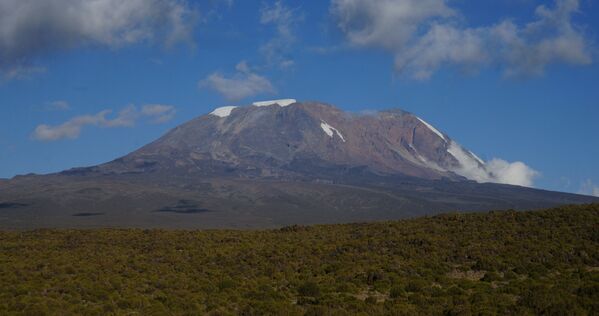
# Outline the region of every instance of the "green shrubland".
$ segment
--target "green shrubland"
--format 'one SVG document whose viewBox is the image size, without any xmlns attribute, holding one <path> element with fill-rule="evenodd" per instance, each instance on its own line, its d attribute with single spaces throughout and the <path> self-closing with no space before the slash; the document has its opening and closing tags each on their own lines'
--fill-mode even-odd
<svg viewBox="0 0 599 316">
<path fill-rule="evenodd" d="M 256 231 L 209 230 L 203 231 L 121 229 L 84 230 L 39 230 L 24 232 L 0 232 L 0 314 L 55 315 L 83 314 L 88 315 L 124 314 L 153 315 L 270 315 L 415 315 L 489 315 L 498 314 L 599 315 L 599 205 L 565 207 L 531 212 L 504 211 L 481 214 L 452 214 L 383 223 L 286 227 L 278 230 Z"/>
</svg>

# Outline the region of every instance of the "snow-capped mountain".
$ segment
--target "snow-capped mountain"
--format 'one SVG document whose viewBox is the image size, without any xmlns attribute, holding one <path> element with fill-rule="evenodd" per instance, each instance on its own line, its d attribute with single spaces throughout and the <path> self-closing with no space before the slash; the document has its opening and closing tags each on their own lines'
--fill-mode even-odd
<svg viewBox="0 0 599 316">
<path fill-rule="evenodd" d="M 98 166 L 71 169 L 57 174 L 20 176 L 0 183 L 0 227 L 8 228 L 118 226 L 210 228 L 221 227 L 274 227 L 293 224 L 331 223 L 385 220 L 456 210 L 475 211 L 512 208 L 527 209 L 569 203 L 594 202 L 596 198 L 508 185 L 489 183 L 499 180 L 494 162 L 487 163 L 421 118 L 400 110 L 391 110 L 365 114 L 347 113 L 331 105 L 318 102 L 298 102 L 293 99 L 254 102 L 250 105 L 221 107 L 177 127 L 155 141 L 125 156 Z"/>
<path fill-rule="evenodd" d="M 218 108 L 175 129 L 156 141 L 129 155 L 101 167 L 102 172 L 147 172 L 167 169 L 183 171 L 187 173 L 207 173 L 219 171 L 206 166 L 218 165 L 243 174 L 287 176 L 298 173 L 297 168 L 301 164 L 303 170 L 313 164 L 346 167 L 366 167 L 370 170 L 382 174 L 395 174 L 431 179 L 447 178 L 457 180 L 470 174 L 461 171 L 467 168 L 477 168 L 484 171 L 486 163 L 420 118 L 400 110 L 381 111 L 375 114 L 362 115 L 344 112 L 333 106 L 316 102 L 298 102 L 292 99 L 256 102 L 248 106 L 229 106 Z"/>
</svg>

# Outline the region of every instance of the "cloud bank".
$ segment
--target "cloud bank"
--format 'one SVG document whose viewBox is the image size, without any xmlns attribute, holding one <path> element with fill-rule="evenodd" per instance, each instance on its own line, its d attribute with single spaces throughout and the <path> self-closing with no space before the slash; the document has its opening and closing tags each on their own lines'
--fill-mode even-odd
<svg viewBox="0 0 599 316">
<path fill-rule="evenodd" d="M 213 73 L 203 80 L 198 83 L 199 88 L 207 87 L 217 92 L 230 101 L 237 101 L 245 98 L 263 93 L 274 93 L 275 91 L 271 83 L 268 79 L 253 72 L 244 60 L 236 65 L 236 72 L 232 77 L 227 77 L 218 72 Z"/>
<path fill-rule="evenodd" d="M 463 15 L 444 0 L 333 0 L 330 9 L 340 29 L 345 35 L 350 44 L 360 47 L 379 47 L 391 52 L 395 57 L 395 69 L 400 73 L 418 80 L 429 79 L 436 71 L 445 66 L 453 66 L 468 72 L 476 71 L 486 66 L 495 66 L 501 68 L 505 76 L 532 76 L 542 74 L 547 66 L 554 64 L 585 65 L 592 63 L 590 40 L 586 38 L 580 28 L 573 24 L 572 17 L 579 12 L 579 0 L 555 0 L 553 7 L 538 6 L 534 13 L 534 19 L 520 26 L 508 18 L 493 25 L 474 27 L 468 27 L 462 24 Z"/>
<path fill-rule="evenodd" d="M 526 165 L 525 163 L 519 161 L 511 163 L 502 159 L 494 158 L 485 164 L 486 169 L 489 171 L 490 178 L 490 182 L 494 182 L 531 187 L 534 183 L 534 179 L 539 176 L 539 172 Z"/>
<path fill-rule="evenodd" d="M 0 56 L 0 70 L 6 79 L 18 78 L 41 68 L 30 65 L 35 58 L 52 52 L 63 51 L 83 46 L 100 46 L 114 49 L 141 42 L 158 41 L 169 47 L 180 42 L 192 42 L 192 32 L 197 13 L 183 0 L 96 0 L 92 1 L 82 0 L 54 0 L 50 1 L 28 0 L 1 0 L 0 5 Z"/>
<path fill-rule="evenodd" d="M 447 151 L 459 161 L 459 165 L 450 170 L 469 179 L 482 183 L 488 182 L 499 183 L 531 187 L 534 185 L 535 178 L 539 176 L 539 172 L 528 166 L 524 163 L 519 161 L 511 163 L 502 159 L 494 158 L 487 162 L 479 161 L 473 153 L 468 152 L 452 140 Z"/>
<path fill-rule="evenodd" d="M 43 124 L 37 126 L 32 134 L 32 138 L 39 141 L 55 141 L 65 139 L 75 139 L 79 137 L 83 128 L 87 126 L 95 126 L 107 128 L 126 127 L 131 127 L 135 125 L 138 119 L 145 117 L 150 119 L 155 123 L 163 123 L 173 118 L 176 110 L 173 106 L 153 104 L 155 105 L 144 105 L 139 111 L 135 106 L 131 105 L 124 108 L 112 119 L 106 117 L 112 113 L 112 110 L 105 110 L 93 115 L 84 115 L 75 117 L 62 124 L 54 126 Z"/>
</svg>

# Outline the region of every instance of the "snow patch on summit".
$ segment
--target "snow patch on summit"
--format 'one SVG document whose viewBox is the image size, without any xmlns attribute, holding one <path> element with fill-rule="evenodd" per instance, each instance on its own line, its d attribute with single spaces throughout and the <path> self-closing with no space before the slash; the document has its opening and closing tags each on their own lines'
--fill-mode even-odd
<svg viewBox="0 0 599 316">
<path fill-rule="evenodd" d="M 237 108 L 237 106 L 223 106 L 225 107 L 220 107 L 211 112 L 210 115 L 221 117 L 221 118 L 226 117 L 230 115 L 233 109 Z"/>
<path fill-rule="evenodd" d="M 264 106 L 277 105 L 284 107 L 292 104 L 297 102 L 297 100 L 293 99 L 281 99 L 277 100 L 261 101 L 252 103 L 252 105 L 260 107 Z"/>
<path fill-rule="evenodd" d="M 434 127 L 425 121 L 418 117 L 415 117 L 428 128 L 442 139 L 445 141 L 447 141 L 447 140 L 443 134 L 438 130 Z"/>
<path fill-rule="evenodd" d="M 320 125 L 323 130 L 328 136 L 332 138 L 334 133 L 335 133 L 340 137 L 343 142 L 345 142 L 345 140 L 342 134 L 335 128 L 330 125 L 324 121 L 321 121 L 321 125 Z"/>
</svg>

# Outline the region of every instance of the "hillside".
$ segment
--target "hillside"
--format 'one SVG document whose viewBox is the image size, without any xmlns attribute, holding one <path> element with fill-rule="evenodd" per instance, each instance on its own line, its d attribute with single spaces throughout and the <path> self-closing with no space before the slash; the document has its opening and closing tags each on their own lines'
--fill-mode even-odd
<svg viewBox="0 0 599 316">
<path fill-rule="evenodd" d="M 276 230 L 256 231 L 211 230 L 205 231 L 135 230 L 38 230 L 26 232 L 0 232 L 0 314 L 129 314 L 157 315 L 169 312 L 176 314 L 248 315 L 281 314 L 295 315 L 400 314 L 466 315 L 477 314 L 516 314 L 583 315 L 599 313 L 599 204 L 563 207 L 532 212 L 509 211 L 473 214 L 453 214 L 383 223 L 312 226 L 291 226 Z"/>
</svg>

